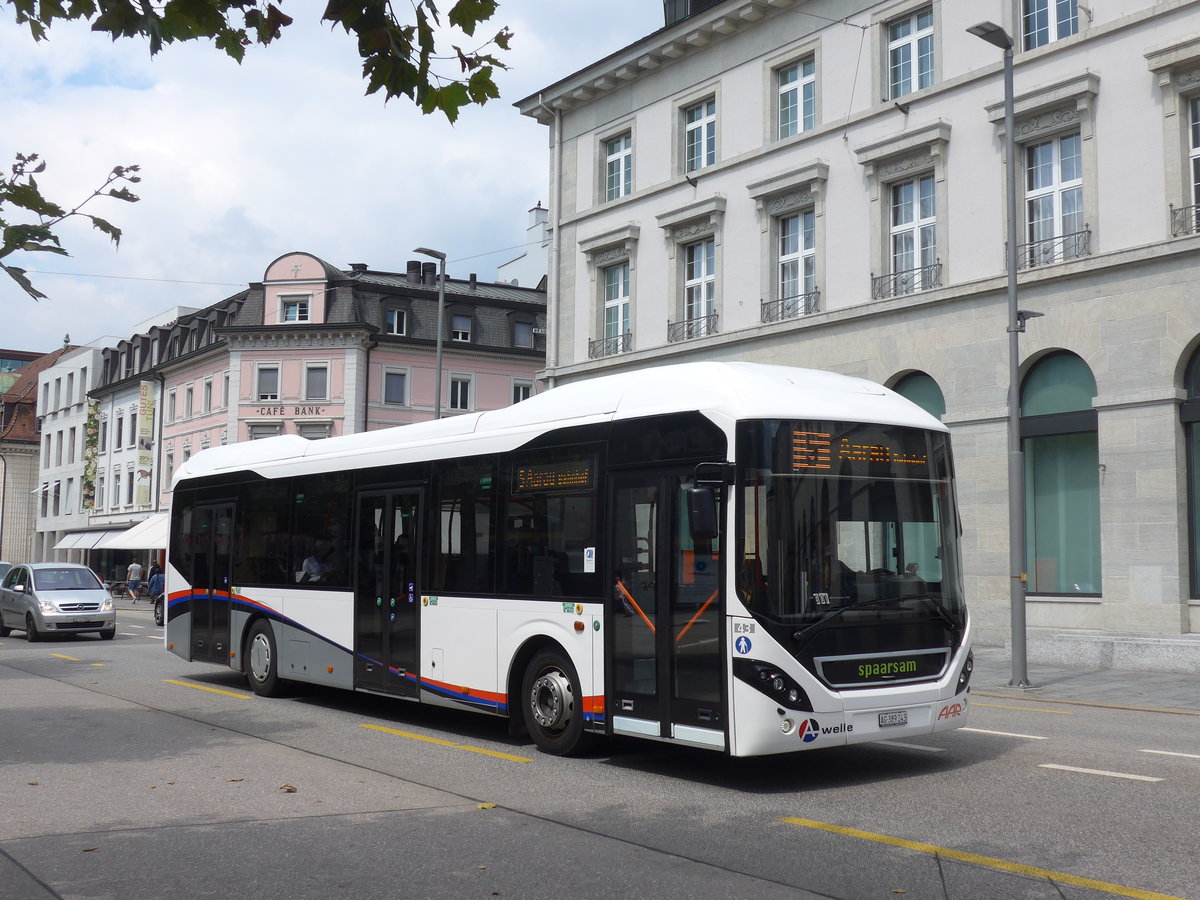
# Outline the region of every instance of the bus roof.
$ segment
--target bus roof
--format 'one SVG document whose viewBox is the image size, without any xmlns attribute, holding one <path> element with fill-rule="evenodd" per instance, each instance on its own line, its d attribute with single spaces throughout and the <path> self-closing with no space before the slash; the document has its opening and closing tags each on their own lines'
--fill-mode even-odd
<svg viewBox="0 0 1200 900">
<path fill-rule="evenodd" d="M 736 420 L 782 418 L 903 425 L 947 432 L 941 422 L 895 392 L 869 381 L 825 371 L 744 362 L 695 362 L 647 368 L 588 379 L 553 388 L 505 408 L 318 440 L 286 435 L 203 450 L 182 464 L 174 481 L 247 469 L 271 478 L 338 468 L 355 468 L 508 451 L 551 429 L 697 410 L 728 430 Z"/>
</svg>

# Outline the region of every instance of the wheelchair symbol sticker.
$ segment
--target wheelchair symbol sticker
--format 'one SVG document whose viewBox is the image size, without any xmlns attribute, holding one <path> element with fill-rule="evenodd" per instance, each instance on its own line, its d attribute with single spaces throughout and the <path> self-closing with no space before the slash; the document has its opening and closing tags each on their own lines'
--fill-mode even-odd
<svg viewBox="0 0 1200 900">
<path fill-rule="evenodd" d="M 739 654 L 746 655 L 751 651 L 752 644 L 749 638 L 743 635 L 736 639 L 735 644 L 735 648 Z"/>
</svg>

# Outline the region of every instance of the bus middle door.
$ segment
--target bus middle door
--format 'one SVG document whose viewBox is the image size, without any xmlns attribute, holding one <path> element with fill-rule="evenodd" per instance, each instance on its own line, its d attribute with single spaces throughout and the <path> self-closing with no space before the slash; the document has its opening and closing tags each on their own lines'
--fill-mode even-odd
<svg viewBox="0 0 1200 900">
<path fill-rule="evenodd" d="M 370 690 L 415 697 L 419 695 L 417 630 L 419 610 L 419 527 L 420 489 L 362 493 L 358 497 L 354 628 L 355 648 L 355 686 Z"/>
<path fill-rule="evenodd" d="M 232 504 L 198 505 L 193 512 L 191 537 L 192 545 L 192 568 L 189 581 L 191 588 L 191 614 L 190 659 L 230 664 L 231 542 L 233 530 L 234 508 Z"/>
<path fill-rule="evenodd" d="M 614 472 L 611 505 L 612 537 L 608 557 L 613 567 L 613 587 L 609 613 L 609 696 L 606 703 L 616 733 L 668 738 L 720 749 L 726 747 L 721 627 L 724 605 L 721 598 L 718 541 L 698 546 L 691 541 L 684 484 L 690 472 Z"/>
</svg>

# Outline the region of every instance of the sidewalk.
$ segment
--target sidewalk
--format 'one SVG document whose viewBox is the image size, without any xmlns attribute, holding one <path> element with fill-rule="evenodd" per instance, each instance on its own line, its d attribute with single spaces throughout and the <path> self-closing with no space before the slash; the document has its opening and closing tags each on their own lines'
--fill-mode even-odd
<svg viewBox="0 0 1200 900">
<path fill-rule="evenodd" d="M 1129 671 L 1081 666 L 1071 667 L 1030 662 L 1026 669 L 1032 687 L 1018 688 L 1010 686 L 1013 672 L 1010 652 L 1006 647 L 974 646 L 975 669 L 971 683 L 972 693 L 977 695 L 1035 699 L 1146 709 L 1171 710 L 1200 717 L 1200 672 L 1189 674 L 1140 671 Z"/>
</svg>

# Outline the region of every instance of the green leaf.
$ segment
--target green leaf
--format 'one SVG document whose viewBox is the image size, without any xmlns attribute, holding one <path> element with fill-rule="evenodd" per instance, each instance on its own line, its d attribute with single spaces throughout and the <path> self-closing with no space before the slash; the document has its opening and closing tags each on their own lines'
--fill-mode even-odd
<svg viewBox="0 0 1200 900">
<path fill-rule="evenodd" d="M 461 29 L 466 35 L 473 35 L 478 23 L 488 20 L 496 13 L 498 6 L 497 0 L 458 0 L 448 13 L 448 20 L 450 24 Z"/>
<path fill-rule="evenodd" d="M 90 219 L 94 227 L 98 230 L 108 235 L 112 240 L 115 245 L 119 245 L 120 239 L 122 234 L 121 230 L 117 228 L 107 221 L 97 216 L 86 214 L 81 214 L 86 218 Z"/>
<path fill-rule="evenodd" d="M 46 299 L 47 295 L 36 289 L 25 275 L 26 270 L 18 267 L 0 264 L 0 268 L 8 275 L 25 291 L 35 300 Z"/>
</svg>

